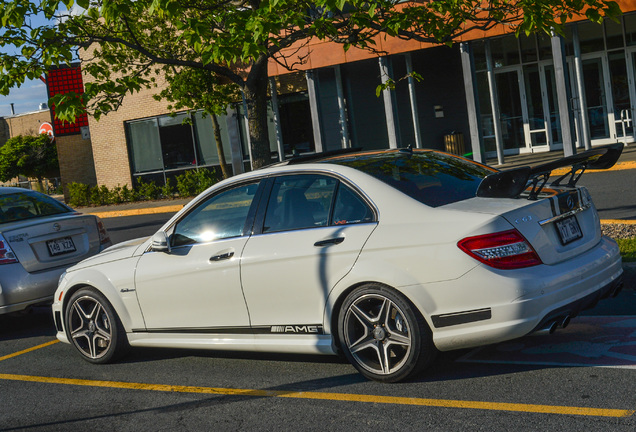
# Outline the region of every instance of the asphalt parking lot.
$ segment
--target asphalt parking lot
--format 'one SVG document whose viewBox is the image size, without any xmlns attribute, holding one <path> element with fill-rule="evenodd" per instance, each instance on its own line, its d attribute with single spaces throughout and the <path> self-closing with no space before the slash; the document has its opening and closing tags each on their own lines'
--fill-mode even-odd
<svg viewBox="0 0 636 432">
<path fill-rule="evenodd" d="M 479 430 L 490 424 L 494 430 L 546 430 L 558 427 L 563 430 L 636 430 L 636 396 L 633 391 L 636 373 L 636 292 L 627 289 L 617 298 L 601 302 L 598 312 L 613 311 L 614 315 L 587 315 L 573 320 L 569 327 L 550 335 L 537 335 L 489 347 L 441 354 L 429 372 L 412 382 L 392 385 L 367 382 L 346 362 L 336 357 L 271 355 L 182 350 L 136 349 L 119 363 L 95 366 L 84 361 L 67 345 L 57 342 L 48 308 L 39 308 L 30 314 L 0 317 L 0 394 L 7 395 L 0 406 L 0 430 L 132 430 L 276 430 L 291 428 L 298 430 L 338 430 L 374 426 L 392 430 L 421 430 L 424 424 L 435 430 Z"/>
<path fill-rule="evenodd" d="M 536 335 L 488 347 L 440 354 L 430 370 L 411 382 L 389 385 L 366 381 L 345 361 L 337 357 L 301 356 L 159 349 L 136 349 L 118 363 L 96 366 L 83 361 L 70 346 L 57 342 L 49 308 L 36 308 L 32 313 L 0 317 L 0 431 L 27 430 L 167 430 L 343 430 L 379 429 L 392 430 L 493 430 L 636 431 L 636 265 L 626 268 L 626 289 L 615 299 L 606 300 L 553 335 Z M 184 204 L 176 201 L 170 211 L 176 211 Z"/>
</svg>

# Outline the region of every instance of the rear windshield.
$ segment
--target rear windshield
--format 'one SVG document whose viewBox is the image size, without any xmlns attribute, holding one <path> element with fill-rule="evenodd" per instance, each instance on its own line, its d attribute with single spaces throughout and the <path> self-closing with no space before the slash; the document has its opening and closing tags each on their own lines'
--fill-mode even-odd
<svg viewBox="0 0 636 432">
<path fill-rule="evenodd" d="M 0 223 L 12 222 L 65 213 L 73 211 L 58 201 L 46 195 L 29 192 L 22 193 L 0 194 Z"/>
<path fill-rule="evenodd" d="M 477 189 L 483 178 L 497 171 L 464 159 L 445 154 L 432 151 L 396 151 L 329 159 L 325 161 L 355 168 L 372 176 L 392 186 L 411 197 L 429 206 L 436 207 L 475 197 Z"/>
</svg>

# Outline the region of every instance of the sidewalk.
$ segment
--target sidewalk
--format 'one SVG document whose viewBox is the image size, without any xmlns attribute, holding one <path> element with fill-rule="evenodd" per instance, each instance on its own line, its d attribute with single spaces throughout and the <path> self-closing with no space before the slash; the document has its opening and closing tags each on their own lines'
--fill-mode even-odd
<svg viewBox="0 0 636 432">
<path fill-rule="evenodd" d="M 502 170 L 514 168 L 526 165 L 532 166 L 548 162 L 562 158 L 563 154 L 562 149 L 557 151 L 515 155 L 508 156 L 504 156 L 504 164 L 498 165 L 497 157 L 487 159 L 486 164 L 498 169 Z M 610 170 L 625 169 L 636 169 L 636 142 L 625 146 L 617 164 Z M 583 149 L 577 149 L 577 154 L 586 151 Z"/>
<path fill-rule="evenodd" d="M 149 214 L 170 213 L 175 213 L 182 209 L 185 205 L 191 201 L 194 197 L 186 198 L 152 201 L 144 201 L 104 206 L 76 208 L 80 213 L 96 215 L 102 218 L 108 218 Z"/>
</svg>

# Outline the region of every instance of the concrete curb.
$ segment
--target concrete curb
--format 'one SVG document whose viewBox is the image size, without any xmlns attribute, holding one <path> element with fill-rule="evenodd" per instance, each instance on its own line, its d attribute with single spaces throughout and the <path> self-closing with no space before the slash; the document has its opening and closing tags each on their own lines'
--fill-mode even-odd
<svg viewBox="0 0 636 432">
<path fill-rule="evenodd" d="M 149 208 L 127 209 L 104 211 L 91 211 L 87 209 L 89 211 L 80 211 L 84 214 L 87 214 L 97 216 L 101 218 L 108 218 L 130 216 L 153 214 L 170 213 L 175 213 L 182 209 L 184 204 L 177 205 L 161 206 Z"/>
</svg>

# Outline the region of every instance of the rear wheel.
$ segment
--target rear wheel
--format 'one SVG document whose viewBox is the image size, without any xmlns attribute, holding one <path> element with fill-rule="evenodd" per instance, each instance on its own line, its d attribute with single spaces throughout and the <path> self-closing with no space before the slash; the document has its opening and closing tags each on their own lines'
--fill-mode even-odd
<svg viewBox="0 0 636 432">
<path fill-rule="evenodd" d="M 104 296 L 92 288 L 85 288 L 74 293 L 70 299 L 66 311 L 66 330 L 68 339 L 85 360 L 95 364 L 107 363 L 115 360 L 127 352 L 129 345 L 123 327 L 112 306 Z"/>
<path fill-rule="evenodd" d="M 370 379 L 383 382 L 397 382 L 413 376 L 423 370 L 434 358 L 437 352 L 432 342 L 431 332 L 422 316 L 403 295 L 394 290 L 378 284 L 368 284 L 355 289 L 345 299 L 339 317 L 338 328 L 341 347 L 348 360 L 365 376 Z"/>
</svg>

